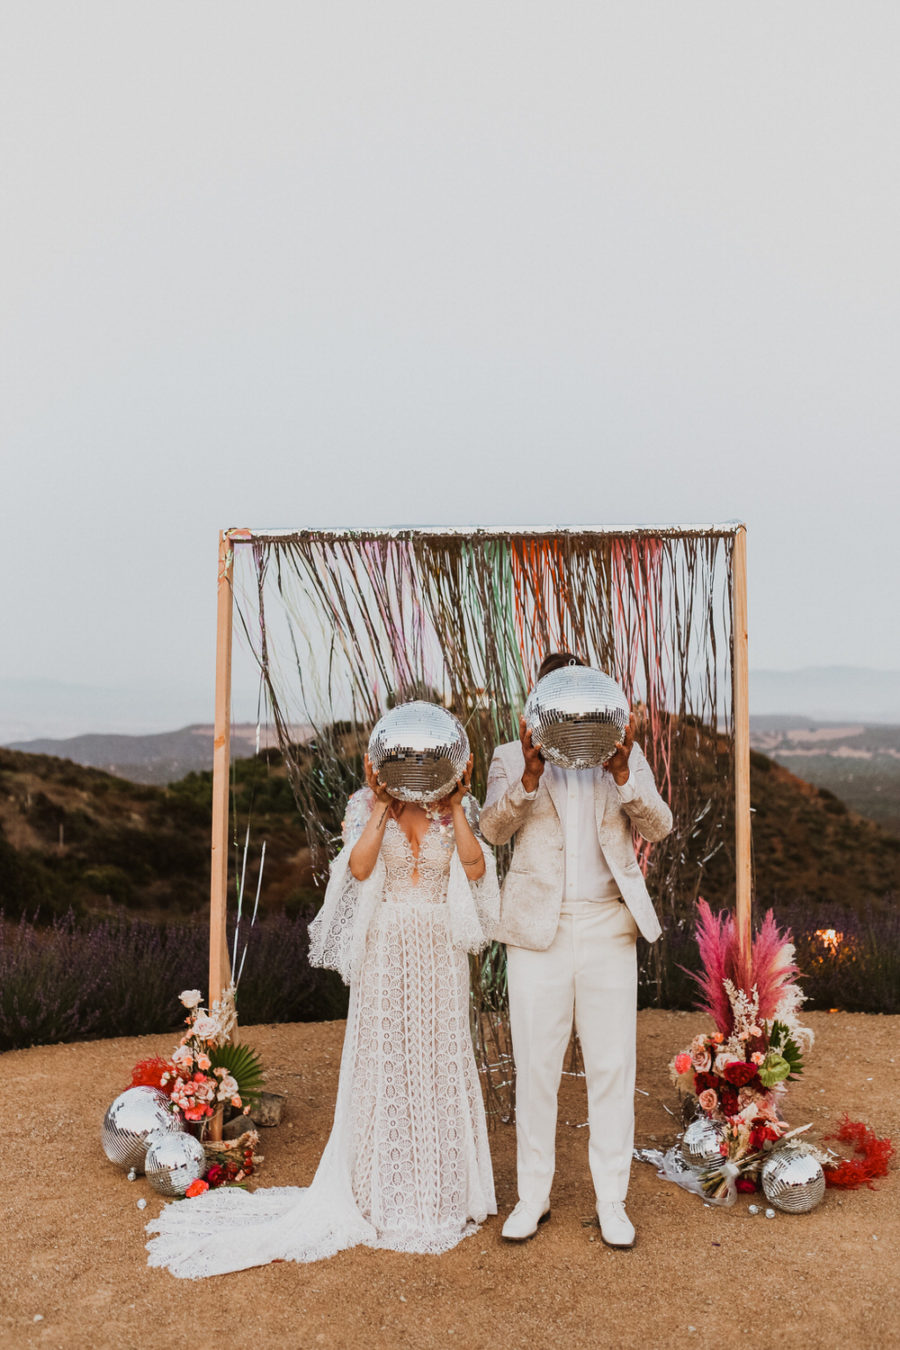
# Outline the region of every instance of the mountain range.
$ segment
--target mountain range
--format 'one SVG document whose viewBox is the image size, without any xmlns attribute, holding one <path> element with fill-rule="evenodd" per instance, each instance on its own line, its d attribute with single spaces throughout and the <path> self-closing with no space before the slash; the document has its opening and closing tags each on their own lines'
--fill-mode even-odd
<svg viewBox="0 0 900 1350">
<path fill-rule="evenodd" d="M 212 712 L 212 671 L 208 690 L 192 685 L 100 687 L 48 679 L 0 678 L 0 745 L 25 745 L 36 740 L 65 740 L 87 734 L 151 735 L 208 722 Z M 845 723 L 900 723 L 900 672 L 848 666 L 813 666 L 793 671 L 753 669 L 750 676 L 751 712 L 756 716 L 782 714 Z M 237 720 L 246 721 L 255 714 L 257 693 L 236 679 L 232 709 Z"/>
</svg>

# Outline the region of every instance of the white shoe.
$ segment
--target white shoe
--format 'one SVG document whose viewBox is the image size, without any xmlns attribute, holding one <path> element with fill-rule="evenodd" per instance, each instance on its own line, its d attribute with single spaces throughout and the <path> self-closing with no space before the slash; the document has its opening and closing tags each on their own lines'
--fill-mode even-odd
<svg viewBox="0 0 900 1350">
<path fill-rule="evenodd" d="M 533 1237 L 537 1231 L 538 1227 L 548 1219 L 550 1215 L 549 1207 L 541 1213 L 540 1208 L 523 1201 L 519 1201 L 504 1223 L 501 1234 L 506 1241 L 521 1242 Z"/>
<path fill-rule="evenodd" d="M 603 1240 L 610 1247 L 629 1248 L 635 1244 L 635 1229 L 626 1214 L 623 1202 L 597 1202 L 597 1213 Z"/>
</svg>

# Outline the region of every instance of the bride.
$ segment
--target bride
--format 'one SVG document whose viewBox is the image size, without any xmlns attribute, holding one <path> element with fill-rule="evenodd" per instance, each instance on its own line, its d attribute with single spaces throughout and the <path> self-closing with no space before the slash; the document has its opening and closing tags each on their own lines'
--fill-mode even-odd
<svg viewBox="0 0 900 1350">
<path fill-rule="evenodd" d="M 430 809 L 392 799 L 365 757 L 367 786 L 350 797 L 342 830 L 344 847 L 334 862 L 322 908 L 310 927 L 310 963 L 338 970 L 351 990 L 332 1132 L 309 1188 L 216 1189 L 188 1201 L 169 1204 L 148 1227 L 149 1265 L 166 1267 L 177 1277 L 198 1278 L 282 1260 L 314 1261 L 359 1244 L 405 1252 L 440 1253 L 453 1247 L 496 1209 L 483 1103 L 470 1034 L 468 953 L 484 947 L 499 913 L 499 898 L 492 854 L 477 833 L 477 805 L 467 793 L 472 761 L 451 795 Z"/>
</svg>

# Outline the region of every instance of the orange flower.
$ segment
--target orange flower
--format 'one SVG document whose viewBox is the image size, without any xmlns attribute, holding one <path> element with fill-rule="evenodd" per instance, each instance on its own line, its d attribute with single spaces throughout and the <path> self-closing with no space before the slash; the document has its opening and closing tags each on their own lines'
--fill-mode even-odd
<svg viewBox="0 0 900 1350">
<path fill-rule="evenodd" d="M 189 1185 L 185 1193 L 186 1197 L 193 1198 L 201 1194 L 209 1189 L 209 1184 L 204 1180 L 198 1178 Z"/>
</svg>

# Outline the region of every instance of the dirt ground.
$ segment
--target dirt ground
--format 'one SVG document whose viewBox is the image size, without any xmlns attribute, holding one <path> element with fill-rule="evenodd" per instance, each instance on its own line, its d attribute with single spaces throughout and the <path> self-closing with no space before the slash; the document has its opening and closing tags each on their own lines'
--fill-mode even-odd
<svg viewBox="0 0 900 1350">
<path fill-rule="evenodd" d="M 171 1050 L 169 1036 L 37 1048 L 5 1054 L 0 1065 L 5 1106 L 0 1181 L 0 1345 L 4 1347 L 187 1347 L 386 1348 L 562 1347 L 764 1347 L 790 1349 L 900 1347 L 900 1193 L 896 1171 L 873 1192 L 829 1192 L 819 1209 L 807 1216 L 751 1217 L 744 1196 L 731 1211 L 705 1207 L 699 1199 L 657 1179 L 651 1166 L 634 1163 L 629 1205 L 639 1236 L 632 1252 L 605 1248 L 592 1221 L 583 1080 L 565 1077 L 561 1097 L 558 1162 L 552 1219 L 532 1242 L 515 1247 L 500 1240 L 501 1218 L 514 1202 L 514 1133 L 510 1126 L 493 1130 L 492 1149 L 501 1217 L 441 1257 L 411 1256 L 357 1248 L 315 1265 L 278 1264 L 203 1282 L 185 1282 L 146 1267 L 144 1223 L 163 1204 L 143 1178 L 132 1184 L 102 1156 L 98 1133 L 105 1108 L 126 1082 L 136 1059 Z M 817 1036 L 805 1078 L 791 1092 L 788 1114 L 792 1124 L 814 1123 L 816 1136 L 827 1131 L 844 1110 L 900 1142 L 900 1018 L 820 1013 L 807 1017 Z M 306 1184 L 312 1176 L 331 1124 L 343 1023 L 254 1027 L 243 1034 L 266 1058 L 270 1088 L 289 1094 L 285 1123 L 264 1133 L 260 1184 Z M 639 1015 L 637 1143 L 668 1144 L 676 1126 L 663 1105 L 675 1106 L 666 1064 L 706 1022 L 700 1015 L 646 1011 Z"/>
</svg>

